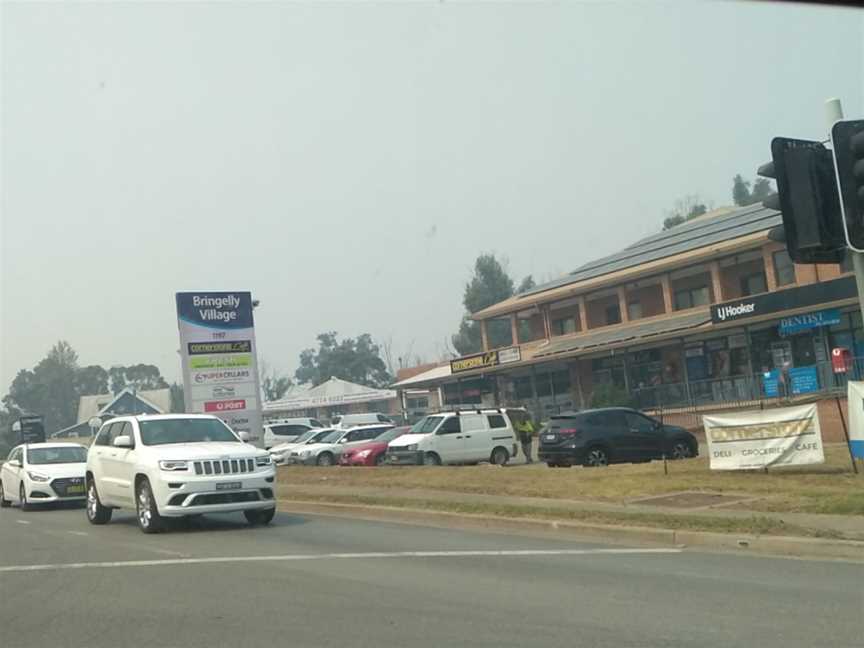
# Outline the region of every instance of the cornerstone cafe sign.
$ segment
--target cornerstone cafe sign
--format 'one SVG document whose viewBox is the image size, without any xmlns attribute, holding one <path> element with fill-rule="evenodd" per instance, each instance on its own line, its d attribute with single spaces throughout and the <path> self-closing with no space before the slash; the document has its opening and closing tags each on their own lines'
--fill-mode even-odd
<svg viewBox="0 0 864 648">
<path fill-rule="evenodd" d="M 470 355 L 451 360 L 450 364 L 451 374 L 455 374 L 480 369 L 484 369 L 508 363 L 517 362 L 521 360 L 521 352 L 519 347 L 517 346 Z"/>
<path fill-rule="evenodd" d="M 726 302 L 711 306 L 711 320 L 715 325 L 790 310 L 803 308 L 846 299 L 855 298 L 857 294 L 854 277 L 845 277 L 840 279 L 793 288 Z M 786 318 L 782 322 L 790 321 L 785 325 L 781 322 L 781 333 L 792 333 L 810 328 L 835 324 L 839 322 L 832 319 L 840 317 L 836 310 L 826 310 L 816 313 Z"/>
</svg>

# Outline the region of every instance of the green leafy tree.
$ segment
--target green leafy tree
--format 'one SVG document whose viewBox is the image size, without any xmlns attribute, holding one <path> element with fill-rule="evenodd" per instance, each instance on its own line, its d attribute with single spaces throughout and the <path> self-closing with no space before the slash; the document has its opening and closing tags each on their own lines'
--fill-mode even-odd
<svg viewBox="0 0 864 648">
<path fill-rule="evenodd" d="M 73 424 L 76 418 L 78 399 L 76 380 L 79 371 L 76 353 L 66 341 L 59 341 L 37 365 L 33 370 L 22 370 L 18 372 L 3 400 L 5 407 L 14 416 L 23 412 L 43 415 L 47 432 L 58 430 Z"/>
<path fill-rule="evenodd" d="M 259 379 L 264 398 L 266 402 L 278 400 L 284 396 L 284 395 L 293 384 L 290 377 L 280 374 L 275 370 L 270 368 L 266 362 L 260 362 Z"/>
<path fill-rule="evenodd" d="M 699 216 L 704 215 L 708 210 L 707 206 L 695 195 L 688 195 L 678 200 L 668 213 L 663 223 L 663 230 L 667 230 Z"/>
<path fill-rule="evenodd" d="M 168 387 L 170 388 L 171 404 L 171 413 L 185 413 L 184 389 L 183 384 L 173 383 Z"/>
<path fill-rule="evenodd" d="M 461 355 L 479 352 L 482 348 L 479 323 L 471 319 L 469 315 L 511 297 L 514 293 L 514 283 L 494 254 L 482 254 L 476 260 L 472 278 L 466 285 L 463 295 L 463 304 L 466 310 L 457 333 L 452 338 L 452 343 L 457 352 Z"/>
<path fill-rule="evenodd" d="M 308 348 L 301 352 L 299 366 L 295 373 L 296 380 L 300 383 L 319 385 L 333 376 L 348 381 L 373 387 L 385 387 L 393 382 L 393 378 L 388 372 L 379 347 L 367 332 L 355 338 L 346 338 L 339 342 L 336 332 L 320 333 L 317 337 L 318 349 Z"/>
<path fill-rule="evenodd" d="M 516 291 L 517 294 L 521 294 L 530 291 L 536 287 L 536 283 L 534 280 L 533 275 L 529 274 L 522 281 Z"/>
<path fill-rule="evenodd" d="M 592 394 L 590 406 L 593 408 L 612 407 L 634 407 L 634 400 L 626 389 L 619 387 L 612 383 L 606 383 L 595 386 Z"/>
<path fill-rule="evenodd" d="M 736 206 L 746 206 L 761 202 L 774 191 L 770 180 L 766 178 L 757 178 L 754 182 L 747 181 L 738 173 L 733 179 L 732 197 Z"/>
<path fill-rule="evenodd" d="M 768 197 L 773 191 L 773 187 L 770 180 L 766 178 L 758 178 L 754 181 L 751 195 L 752 203 L 760 203 Z"/>
<path fill-rule="evenodd" d="M 137 390 L 152 390 L 169 388 L 168 384 L 162 376 L 160 370 L 155 365 L 145 364 L 138 364 L 126 366 L 113 366 L 108 371 L 112 393 L 115 395 L 128 386 L 134 385 Z"/>
<path fill-rule="evenodd" d="M 75 384 L 78 395 L 92 395 L 108 393 L 108 386 L 109 376 L 107 371 L 102 367 L 98 365 L 92 365 L 80 368 L 76 373 Z"/>
</svg>

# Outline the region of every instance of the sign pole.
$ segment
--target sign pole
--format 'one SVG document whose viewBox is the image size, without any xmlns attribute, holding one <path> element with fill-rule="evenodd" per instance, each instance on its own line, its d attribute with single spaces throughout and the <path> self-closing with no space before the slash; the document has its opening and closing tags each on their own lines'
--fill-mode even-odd
<svg viewBox="0 0 864 648">
<path fill-rule="evenodd" d="M 835 401 L 839 416 L 841 421 L 847 448 L 849 452 L 853 471 L 856 476 L 859 472 L 852 449 L 847 426 L 842 410 L 839 399 L 839 397 L 835 396 Z M 848 403 L 848 396 L 847 401 Z"/>
</svg>

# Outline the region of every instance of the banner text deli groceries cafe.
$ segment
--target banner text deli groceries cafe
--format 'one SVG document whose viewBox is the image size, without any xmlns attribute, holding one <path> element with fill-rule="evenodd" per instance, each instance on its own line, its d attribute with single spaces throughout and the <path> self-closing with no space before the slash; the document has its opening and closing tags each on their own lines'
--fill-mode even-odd
<svg viewBox="0 0 864 648">
<path fill-rule="evenodd" d="M 258 378 L 251 292 L 192 292 L 176 294 L 176 299 L 183 368 L 185 405 L 188 412 L 212 414 L 219 417 L 237 432 L 246 431 L 252 442 L 260 445 L 263 441 L 262 434 Z"/>
</svg>

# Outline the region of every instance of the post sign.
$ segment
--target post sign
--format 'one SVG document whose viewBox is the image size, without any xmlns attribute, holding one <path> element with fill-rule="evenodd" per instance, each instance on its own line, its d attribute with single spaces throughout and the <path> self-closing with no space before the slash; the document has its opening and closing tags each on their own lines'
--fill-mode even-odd
<svg viewBox="0 0 864 648">
<path fill-rule="evenodd" d="M 251 292 L 185 292 L 176 294 L 176 301 L 183 371 L 185 405 L 187 412 L 212 414 L 220 418 L 236 432 L 247 432 L 252 443 L 263 445 L 259 387 Z"/>
<path fill-rule="evenodd" d="M 849 424 L 848 431 L 850 450 L 854 458 L 860 459 L 864 460 L 864 381 L 848 381 L 848 402 Z"/>
<path fill-rule="evenodd" d="M 42 443 L 46 441 L 43 419 L 42 415 L 22 415 L 17 420 L 12 423 L 12 430 L 19 444 L 28 443 Z"/>
<path fill-rule="evenodd" d="M 824 457 L 821 433 L 816 404 L 800 406 L 720 415 L 703 416 L 703 420 L 709 452 L 711 470 L 731 470 L 754 469 L 785 465 L 804 465 L 824 462 Z"/>
</svg>

